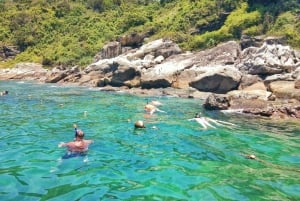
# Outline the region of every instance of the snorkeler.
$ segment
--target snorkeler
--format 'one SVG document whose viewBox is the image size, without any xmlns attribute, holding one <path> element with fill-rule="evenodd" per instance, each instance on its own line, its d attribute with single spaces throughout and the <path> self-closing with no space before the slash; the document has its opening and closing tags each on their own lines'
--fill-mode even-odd
<svg viewBox="0 0 300 201">
<path fill-rule="evenodd" d="M 195 121 L 202 125 L 203 129 L 208 129 L 209 127 L 212 128 L 217 128 L 214 126 L 216 125 L 218 126 L 226 126 L 226 127 L 230 126 L 234 126 L 236 125 L 228 122 L 217 120 L 216 120 L 206 117 L 199 115 L 202 113 L 197 113 L 194 118 L 190 119 L 187 120 L 191 121 Z M 211 124 L 211 123 L 216 124 L 214 125 Z"/>
<path fill-rule="evenodd" d="M 68 149 L 68 153 L 62 158 L 67 158 L 77 156 L 84 155 L 87 153 L 89 145 L 94 142 L 92 141 L 94 140 L 84 140 L 84 132 L 80 130 L 77 130 L 76 127 L 76 131 L 77 131 L 75 135 L 75 141 L 72 141 L 67 143 L 61 142 L 62 143 L 58 144 L 58 147 L 67 147 Z"/>
</svg>

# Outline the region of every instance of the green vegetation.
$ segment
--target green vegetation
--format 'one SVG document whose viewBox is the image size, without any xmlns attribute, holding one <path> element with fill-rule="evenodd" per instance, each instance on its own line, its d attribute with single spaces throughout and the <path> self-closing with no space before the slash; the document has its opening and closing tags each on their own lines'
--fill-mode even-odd
<svg viewBox="0 0 300 201">
<path fill-rule="evenodd" d="M 296 48 L 300 48 L 300 6 L 297 0 L 177 0 L 75 0 L 1 0 L 0 5 L 0 49 L 4 46 L 16 46 L 22 51 L 14 59 L 2 61 L 0 67 L 8 67 L 20 62 L 38 62 L 50 67 L 57 65 L 71 66 L 75 65 L 84 66 L 92 62 L 94 56 L 107 41 L 116 40 L 119 36 L 135 32 L 140 33 L 151 33 L 149 40 L 160 38 L 170 38 L 186 50 L 197 50 L 214 46 L 221 42 L 229 40 L 239 40 L 242 34 L 255 35 L 268 35 L 285 36 L 289 44 Z"/>
</svg>

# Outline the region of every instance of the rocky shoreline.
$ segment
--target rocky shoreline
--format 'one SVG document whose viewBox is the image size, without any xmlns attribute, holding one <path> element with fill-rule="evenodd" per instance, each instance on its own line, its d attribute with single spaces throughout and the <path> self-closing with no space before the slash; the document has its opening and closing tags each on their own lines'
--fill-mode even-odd
<svg viewBox="0 0 300 201">
<path fill-rule="evenodd" d="M 45 69 L 42 65 L 33 63 L 20 63 L 13 68 L 0 70 L 0 80 L 34 80 L 45 83 L 74 84 L 82 86 L 97 87 L 108 91 L 123 90 L 134 95 L 157 96 L 167 95 L 188 98 L 200 98 L 205 100 L 204 108 L 210 110 L 237 110 L 244 113 L 273 118 L 300 118 L 300 52 L 284 45 L 284 41 L 277 38 L 263 38 L 255 39 L 246 37 L 239 42 L 230 41 L 208 50 L 196 52 L 184 52 L 172 41 L 160 39 L 143 45 L 137 48 L 130 47 L 123 43 L 116 41 L 108 43 L 95 57 L 95 62 L 82 69 L 76 66 L 69 68 L 59 66 L 49 70 Z"/>
</svg>

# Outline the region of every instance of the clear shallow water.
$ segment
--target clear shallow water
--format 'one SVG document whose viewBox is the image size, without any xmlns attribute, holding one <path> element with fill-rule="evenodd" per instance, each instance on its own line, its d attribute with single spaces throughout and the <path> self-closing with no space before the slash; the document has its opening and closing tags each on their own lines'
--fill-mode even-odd
<svg viewBox="0 0 300 201">
<path fill-rule="evenodd" d="M 255 119 L 248 116 L 203 111 L 201 100 L 183 99 L 168 97 L 152 97 L 148 100 L 157 99 L 165 105 L 159 107 L 168 113 L 156 113 L 149 117 L 142 112 L 147 98 L 118 93 L 101 92 L 97 89 L 30 83 L 31 82 L 0 81 L 0 90 L 8 90 L 10 95 L 0 97 L 0 144 L 1 148 L 0 161 L 0 200 L 7 200 L 202 200 L 300 200 L 300 122 L 273 122 L 263 119 Z M 66 150 L 56 147 L 61 140 L 65 142 L 73 140 L 73 122 L 86 132 L 86 138 L 94 140 L 87 156 L 61 160 Z M 201 130 L 200 125 L 187 119 L 192 118 L 198 110 L 210 117 L 235 123 L 238 127 L 231 129 L 223 127 L 207 130 Z M 134 122 L 140 119 L 145 121 L 147 129 L 137 130 L 133 128 Z M 259 160 L 245 159 L 244 154 L 255 154 Z M 151 129 L 154 125 L 159 129 Z"/>
</svg>

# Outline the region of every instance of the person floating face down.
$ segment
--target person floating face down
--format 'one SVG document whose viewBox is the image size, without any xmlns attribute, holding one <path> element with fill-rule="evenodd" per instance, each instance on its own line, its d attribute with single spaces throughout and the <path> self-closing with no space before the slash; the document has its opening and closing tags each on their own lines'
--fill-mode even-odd
<svg viewBox="0 0 300 201">
<path fill-rule="evenodd" d="M 228 122 L 217 120 L 210 118 L 202 116 L 201 117 L 201 113 L 196 113 L 194 118 L 188 120 L 191 121 L 195 121 L 199 123 L 201 126 L 202 124 L 203 129 L 213 128 L 217 128 L 214 126 L 218 125 L 217 126 L 234 126 L 236 125 Z M 230 128 L 232 127 L 228 127 Z M 212 125 L 213 124 L 215 125 Z"/>
<path fill-rule="evenodd" d="M 188 120 L 191 121 L 193 120 L 199 123 L 201 126 L 202 124 L 203 129 L 208 129 L 209 127 L 212 128 L 216 128 L 215 126 L 211 125 L 208 121 L 208 119 L 200 115 L 200 113 L 196 113 L 194 117 L 194 118 Z"/>
</svg>

